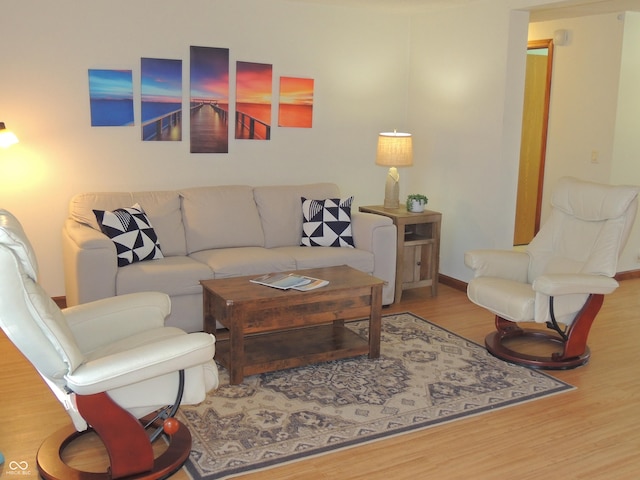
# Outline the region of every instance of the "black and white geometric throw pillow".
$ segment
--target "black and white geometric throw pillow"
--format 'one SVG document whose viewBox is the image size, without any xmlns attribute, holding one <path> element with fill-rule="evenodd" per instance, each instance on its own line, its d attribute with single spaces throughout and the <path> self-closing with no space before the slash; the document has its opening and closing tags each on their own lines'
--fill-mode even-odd
<svg viewBox="0 0 640 480">
<path fill-rule="evenodd" d="M 336 198 L 321 200 L 306 199 L 302 196 L 303 228 L 301 246 L 318 246 L 354 248 L 351 224 L 351 207 L 353 200 L 353 196 L 343 199 Z"/>
<path fill-rule="evenodd" d="M 164 258 L 155 232 L 147 216 L 138 203 L 129 208 L 121 208 L 111 211 L 93 210 L 101 230 L 106 235 L 114 242 L 117 252 L 117 258 L 119 267 L 142 261 Z"/>
</svg>

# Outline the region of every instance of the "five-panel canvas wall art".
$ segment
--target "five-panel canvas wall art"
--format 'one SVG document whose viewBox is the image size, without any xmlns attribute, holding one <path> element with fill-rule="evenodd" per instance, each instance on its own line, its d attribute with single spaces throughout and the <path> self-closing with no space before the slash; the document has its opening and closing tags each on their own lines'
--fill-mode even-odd
<svg viewBox="0 0 640 480">
<path fill-rule="evenodd" d="M 228 153 L 230 134 L 235 139 L 269 140 L 272 134 L 273 102 L 273 68 L 270 64 L 236 61 L 235 105 L 229 106 L 230 74 L 229 49 L 191 46 L 190 51 L 189 121 L 190 129 L 189 134 L 191 153 Z M 179 141 L 183 139 L 183 99 L 182 60 L 142 58 L 140 73 L 141 123 L 141 140 L 146 141 Z M 133 70 L 89 69 L 89 94 L 92 126 L 134 126 Z M 279 77 L 277 116 L 277 127 L 312 128 L 314 80 L 309 78 Z"/>
</svg>

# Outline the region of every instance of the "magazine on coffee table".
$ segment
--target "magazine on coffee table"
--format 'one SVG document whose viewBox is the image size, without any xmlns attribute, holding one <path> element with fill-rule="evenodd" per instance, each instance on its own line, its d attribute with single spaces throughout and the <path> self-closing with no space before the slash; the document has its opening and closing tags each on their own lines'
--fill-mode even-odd
<svg viewBox="0 0 640 480">
<path fill-rule="evenodd" d="M 307 291 L 322 287 L 328 284 L 329 281 L 292 273 L 270 273 L 250 280 L 250 282 L 284 290 L 293 289 L 300 291 Z"/>
</svg>

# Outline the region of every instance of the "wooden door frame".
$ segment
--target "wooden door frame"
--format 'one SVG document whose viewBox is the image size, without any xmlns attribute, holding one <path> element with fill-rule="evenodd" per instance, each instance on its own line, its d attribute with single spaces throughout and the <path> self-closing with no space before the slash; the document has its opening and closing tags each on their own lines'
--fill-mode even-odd
<svg viewBox="0 0 640 480">
<path fill-rule="evenodd" d="M 547 63 L 546 82 L 543 112 L 543 125 L 541 135 L 541 139 L 540 160 L 538 176 L 538 186 L 536 202 L 536 209 L 534 227 L 534 236 L 538 232 L 540 228 L 544 182 L 548 126 L 550 103 L 551 84 L 554 46 L 553 39 L 543 39 L 541 40 L 529 40 L 527 46 L 527 50 L 544 48 L 548 48 Z"/>
</svg>

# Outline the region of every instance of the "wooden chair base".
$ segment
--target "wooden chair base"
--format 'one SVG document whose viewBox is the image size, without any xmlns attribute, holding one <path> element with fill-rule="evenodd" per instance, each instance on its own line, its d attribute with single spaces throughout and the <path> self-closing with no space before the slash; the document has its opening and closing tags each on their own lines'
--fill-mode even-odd
<svg viewBox="0 0 640 480">
<path fill-rule="evenodd" d="M 565 342 L 554 335 L 542 331 L 522 329 L 517 329 L 507 334 L 502 334 L 496 331 L 486 336 L 485 341 L 485 345 L 488 351 L 496 357 L 514 364 L 525 366 L 531 368 L 553 370 L 561 370 L 572 369 L 587 363 L 590 356 L 590 349 L 586 345 L 583 354 L 569 358 L 563 358 L 563 351 L 565 347 Z M 505 342 L 517 338 L 526 338 L 560 345 L 560 351 L 547 356 L 532 355 L 513 350 L 505 346 Z"/>
<path fill-rule="evenodd" d="M 94 430 L 89 429 L 83 432 L 76 431 L 72 424 L 71 425 L 59 430 L 45 440 L 38 451 L 36 458 L 38 470 L 42 478 L 46 480 L 113 480 L 118 477 L 112 476 L 110 467 L 107 472 L 88 472 L 75 469 L 64 462 L 61 457 L 64 450 L 72 441 Z M 179 426 L 177 431 L 170 438 L 170 443 L 166 450 L 153 461 L 153 468 L 148 471 L 127 476 L 127 480 L 154 480 L 166 478 L 180 469 L 189 456 L 192 442 L 191 435 L 188 429 L 178 422 Z"/>
<path fill-rule="evenodd" d="M 541 330 L 526 329 L 522 328 L 516 323 L 497 316 L 495 318 L 495 331 L 486 336 L 485 345 L 488 351 L 497 358 L 516 364 L 538 369 L 559 370 L 572 369 L 587 363 L 590 356 L 590 350 L 587 344 L 588 335 L 593 322 L 603 303 L 604 294 L 590 294 L 580 312 L 576 316 L 572 324 L 563 332 L 554 321 L 547 324 L 554 332 L 545 332 Z M 523 338 L 535 342 L 544 342 L 560 346 L 559 350 L 547 356 L 532 355 L 519 351 L 512 350 L 505 345 L 508 341 Z M 553 298 L 550 298 L 550 311 L 553 319 Z"/>
</svg>

